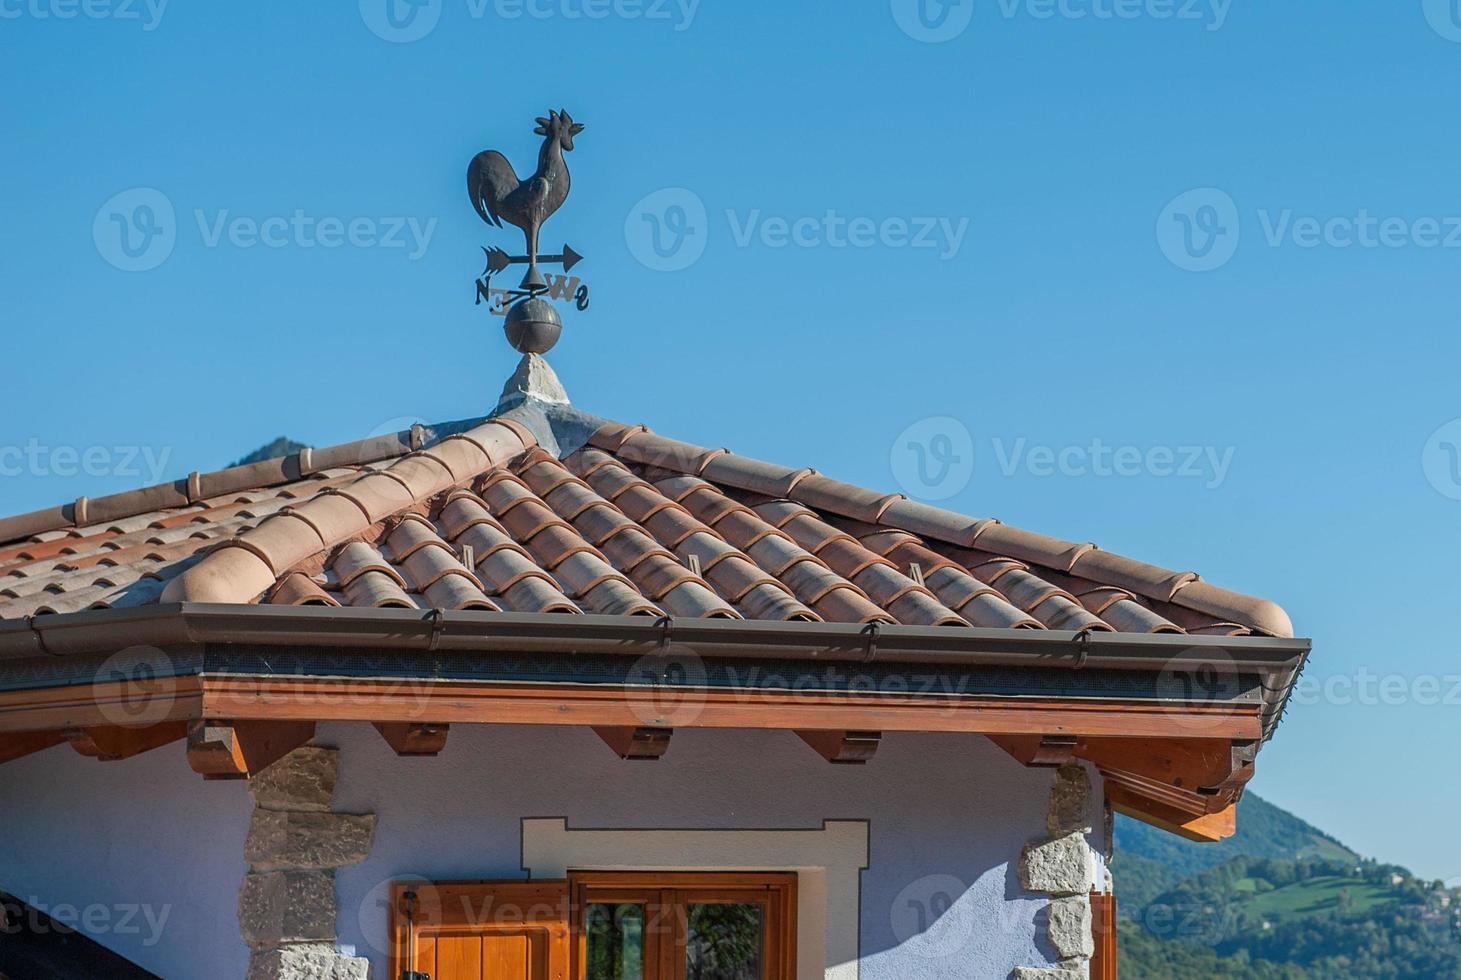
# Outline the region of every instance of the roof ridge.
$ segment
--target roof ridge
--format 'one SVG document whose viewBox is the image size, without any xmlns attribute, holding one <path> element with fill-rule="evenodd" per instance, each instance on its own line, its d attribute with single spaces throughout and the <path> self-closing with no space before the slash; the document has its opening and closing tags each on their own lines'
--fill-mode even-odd
<svg viewBox="0 0 1461 980">
<path fill-rule="evenodd" d="M 1097 583 L 1121 588 L 1147 598 L 1234 620 L 1262 632 L 1283 638 L 1295 635 L 1290 618 L 1277 603 L 1212 586 L 1194 572 L 1177 572 L 1101 549 L 1093 543 L 1077 543 L 1005 525 L 996 520 L 974 518 L 895 494 L 883 494 L 826 477 L 809 468 L 796 469 L 661 436 L 643 425 L 632 426 L 610 421 L 589 435 L 588 444 L 634 462 L 796 502 L 871 524 L 880 524 L 965 548 L 978 546 Z"/>
<path fill-rule="evenodd" d="M 219 496 L 244 490 L 263 489 L 296 482 L 323 471 L 344 466 L 359 466 L 405 455 L 427 447 L 451 435 L 482 424 L 483 418 L 429 425 L 415 424 L 408 429 L 321 448 L 307 447 L 295 453 L 206 472 L 193 471 L 185 478 L 96 498 L 79 497 L 75 501 L 11 517 L 0 518 L 0 543 L 17 543 L 38 534 L 115 521 L 170 508 L 184 507 Z"/>
<path fill-rule="evenodd" d="M 162 602 L 248 603 L 265 592 L 298 563 L 355 537 L 365 529 L 413 507 L 437 493 L 504 464 L 537 444 L 535 436 L 526 426 L 508 417 L 487 420 L 464 433 L 449 435 L 425 449 L 413 451 L 380 470 L 365 474 L 346 485 L 317 494 L 297 505 L 287 506 L 264 520 L 258 526 L 222 543 L 186 572 L 172 580 L 162 594 Z"/>
</svg>

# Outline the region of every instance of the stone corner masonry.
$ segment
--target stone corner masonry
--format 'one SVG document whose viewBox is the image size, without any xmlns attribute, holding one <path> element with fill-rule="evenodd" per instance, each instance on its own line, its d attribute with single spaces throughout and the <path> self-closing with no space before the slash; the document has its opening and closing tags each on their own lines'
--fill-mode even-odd
<svg viewBox="0 0 1461 980">
<path fill-rule="evenodd" d="M 1027 891 L 1050 896 L 1045 915 L 1048 936 L 1061 961 L 1056 967 L 1023 967 L 1013 970 L 1010 980 L 1087 980 L 1094 949 L 1090 895 L 1096 884 L 1096 860 L 1085 836 L 1093 830 L 1087 824 L 1091 792 L 1090 776 L 1080 764 L 1072 762 L 1058 769 L 1047 812 L 1047 837 L 1024 847 L 1019 868 L 1021 884 Z"/>
<path fill-rule="evenodd" d="M 338 908 L 335 887 L 335 869 L 363 861 L 369 854 L 375 823 L 374 815 L 340 814 L 330 810 L 340 763 L 338 749 L 305 745 L 279 760 L 249 782 L 255 806 L 244 851 L 249 868 L 239 892 L 238 909 L 241 933 L 253 952 L 246 980 L 369 980 L 369 960 L 338 953 L 335 943 Z"/>
</svg>

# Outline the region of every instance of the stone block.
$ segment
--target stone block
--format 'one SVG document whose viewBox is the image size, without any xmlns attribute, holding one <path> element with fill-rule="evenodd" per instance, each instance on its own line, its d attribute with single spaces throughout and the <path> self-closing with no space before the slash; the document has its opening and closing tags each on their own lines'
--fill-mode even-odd
<svg viewBox="0 0 1461 980">
<path fill-rule="evenodd" d="M 1057 770 L 1055 782 L 1047 809 L 1047 827 L 1049 835 L 1056 837 L 1078 831 L 1088 832 L 1091 828 L 1088 819 L 1092 786 L 1089 775 L 1084 767 L 1078 762 L 1071 762 Z"/>
<path fill-rule="evenodd" d="M 339 754 L 338 749 L 312 746 L 305 746 L 295 750 L 267 767 L 248 783 L 257 808 L 273 810 L 329 811 L 338 776 Z"/>
<path fill-rule="evenodd" d="M 1095 951 L 1092 927 L 1092 913 L 1089 899 L 1083 895 L 1052 899 L 1049 906 L 1048 935 L 1061 960 L 1093 956 Z"/>
<path fill-rule="evenodd" d="M 1056 967 L 1044 967 L 1040 968 L 1026 967 L 1018 967 L 1010 974 L 1010 980 L 1089 980 L 1089 963 L 1064 964 Z"/>
<path fill-rule="evenodd" d="M 245 846 L 245 858 L 253 871 L 332 869 L 360 862 L 369 855 L 375 822 L 375 815 L 352 815 L 323 812 L 297 812 L 268 810 L 255 808 Z"/>
<path fill-rule="evenodd" d="M 238 914 L 243 938 L 253 947 L 270 946 L 303 941 L 335 940 L 337 904 L 333 871 L 285 871 L 246 874 L 238 900 Z"/>
<path fill-rule="evenodd" d="M 307 944 L 254 952 L 245 980 L 369 980 L 369 961 L 364 958 L 344 956 L 329 944 Z"/>
<path fill-rule="evenodd" d="M 1087 895 L 1093 888 L 1095 881 L 1094 857 L 1082 834 L 1078 832 L 1028 845 L 1024 848 L 1020 866 L 1021 883 L 1026 890 L 1051 895 Z"/>
</svg>

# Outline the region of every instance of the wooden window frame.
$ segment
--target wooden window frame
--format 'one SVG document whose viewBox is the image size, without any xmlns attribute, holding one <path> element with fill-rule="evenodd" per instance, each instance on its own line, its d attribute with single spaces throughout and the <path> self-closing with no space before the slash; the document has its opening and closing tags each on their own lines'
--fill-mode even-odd
<svg viewBox="0 0 1461 980">
<path fill-rule="evenodd" d="M 762 957 L 767 980 L 796 980 L 797 876 L 795 872 L 635 872 L 569 872 L 569 884 L 573 942 L 572 977 L 583 980 L 587 960 L 585 916 L 589 904 L 644 904 L 646 912 L 645 963 L 656 963 L 653 976 L 659 980 L 685 980 L 685 962 L 680 952 L 687 927 L 684 909 L 690 904 L 760 904 L 765 912 Z"/>
<path fill-rule="evenodd" d="M 505 931 L 542 930 L 548 935 L 548 975 L 555 980 L 581 980 L 587 962 L 585 916 L 588 904 L 643 904 L 646 910 L 645 964 L 647 976 L 665 980 L 686 980 L 681 941 L 686 933 L 685 905 L 701 903 L 760 904 L 764 910 L 763 961 L 767 980 L 796 980 L 797 876 L 795 872 L 570 872 L 567 879 L 512 881 L 397 882 L 392 886 L 390 978 L 399 978 L 406 968 L 421 969 L 428 960 L 434 965 L 436 936 L 456 930 L 483 935 L 494 927 Z M 407 963 L 410 937 L 405 895 L 415 892 L 414 910 L 416 963 Z M 507 918 L 494 915 L 493 908 L 511 908 Z"/>
</svg>

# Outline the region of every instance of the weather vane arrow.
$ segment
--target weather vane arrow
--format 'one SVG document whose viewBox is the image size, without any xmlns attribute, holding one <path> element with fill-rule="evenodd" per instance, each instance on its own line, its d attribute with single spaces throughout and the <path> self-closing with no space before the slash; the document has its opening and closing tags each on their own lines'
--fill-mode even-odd
<svg viewBox="0 0 1461 980">
<path fill-rule="evenodd" d="M 511 256 L 499 247 L 483 247 L 487 259 L 486 274 L 497 274 L 513 264 L 534 264 L 534 256 L 525 255 Z M 535 261 L 550 264 L 561 264 L 566 274 L 584 257 L 565 244 L 560 255 L 537 256 Z"/>
</svg>

